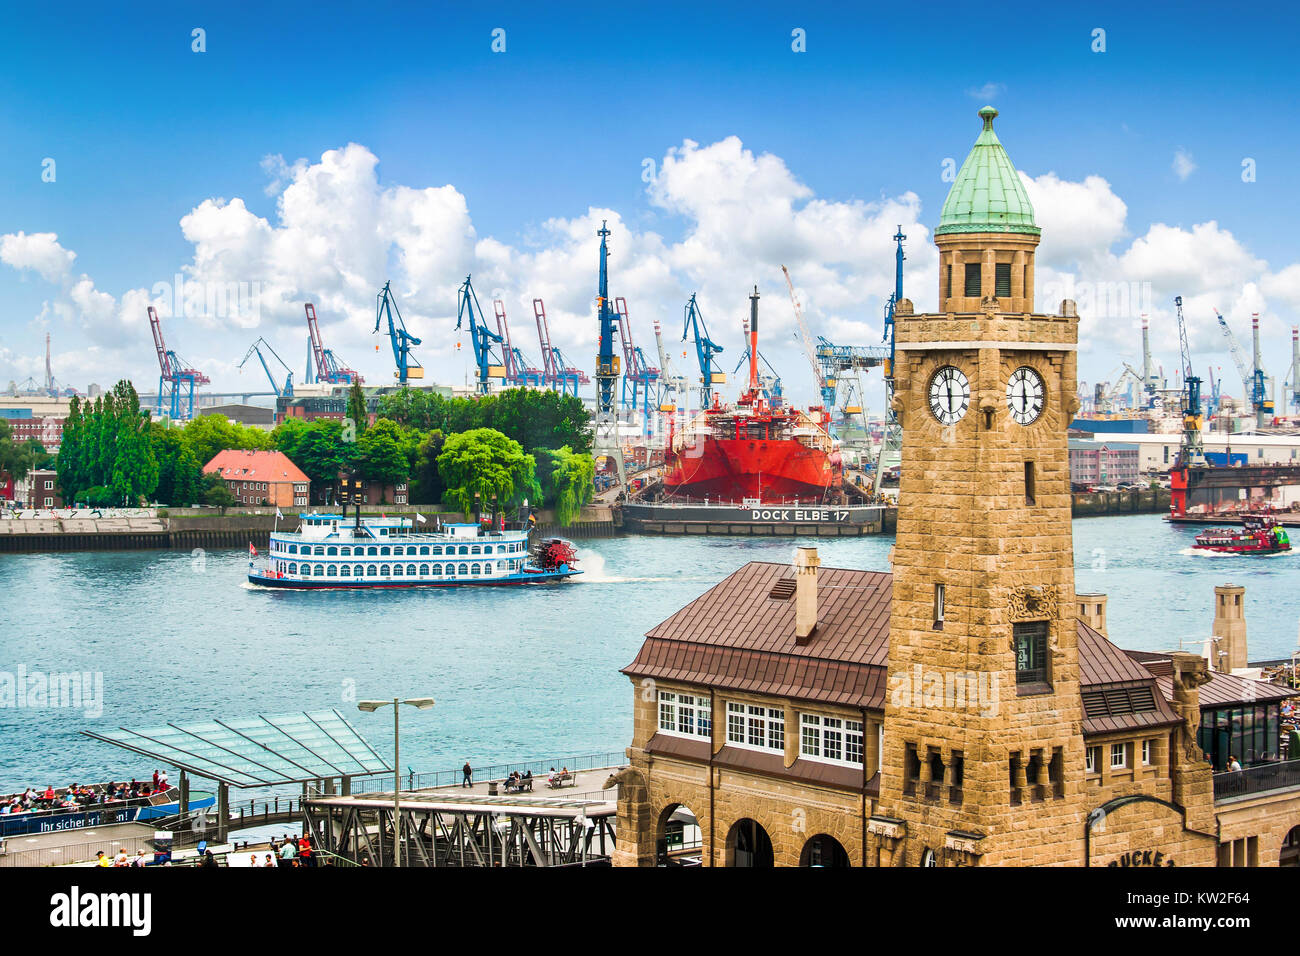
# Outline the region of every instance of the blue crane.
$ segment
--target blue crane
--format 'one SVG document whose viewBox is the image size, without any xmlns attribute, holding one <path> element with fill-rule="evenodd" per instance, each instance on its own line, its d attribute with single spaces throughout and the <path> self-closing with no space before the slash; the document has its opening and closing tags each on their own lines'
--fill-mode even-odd
<svg viewBox="0 0 1300 956">
<path fill-rule="evenodd" d="M 766 397 L 769 405 L 774 408 L 784 405 L 782 380 L 761 349 L 758 354 L 760 363 L 765 366 L 769 374 L 760 376 L 761 390 L 766 393 Z M 750 349 L 747 343 L 746 348 L 733 372 L 735 375 L 750 359 Z"/>
<path fill-rule="evenodd" d="M 1184 417 L 1184 435 L 1179 455 L 1179 465 L 1205 464 L 1202 440 L 1202 411 L 1200 389 L 1202 379 L 1194 374 L 1192 365 L 1181 296 L 1176 296 L 1175 300 L 1185 392 L 1183 413 Z"/>
<path fill-rule="evenodd" d="M 471 283 L 471 277 L 467 276 L 458 293 L 458 319 L 456 329 L 460 330 L 467 319 L 477 371 L 477 390 L 481 396 L 489 393 L 489 378 L 505 379 L 506 374 L 505 361 L 493 362 L 492 344 L 502 344 L 504 337 L 487 327 L 479 304 Z"/>
<path fill-rule="evenodd" d="M 643 419 L 643 434 L 648 437 L 652 434 L 651 404 L 657 408 L 660 403 L 659 389 L 660 369 L 650 364 L 641 347 L 634 344 L 631 332 L 626 300 L 618 296 L 615 300 L 615 311 L 623 352 L 624 373 L 621 400 L 622 405 L 634 415 L 640 402 Z"/>
<path fill-rule="evenodd" d="M 376 322 L 374 332 L 378 333 L 385 318 L 396 364 L 396 378 L 400 384 L 406 385 L 409 379 L 425 377 L 423 367 L 411 356 L 411 346 L 421 344 L 421 340 L 408 332 L 403 321 L 390 288 L 390 284 L 387 280 L 377 297 Z"/>
<path fill-rule="evenodd" d="M 292 397 L 293 391 L 293 372 L 264 338 L 259 337 L 251 346 L 238 367 L 241 370 L 249 358 L 256 354 L 269 380 L 277 398 L 284 397 Z M 287 374 L 282 387 L 278 384 L 259 346 L 263 346 L 269 351 L 285 370 Z"/>
<path fill-rule="evenodd" d="M 714 356 L 724 351 L 723 347 L 712 341 L 697 304 L 696 296 L 693 292 L 685 308 L 685 321 L 682 342 L 693 336 L 695 342 L 700 373 L 701 406 L 706 407 L 712 404 L 713 386 L 725 382 L 725 374 L 715 369 Z"/>
<path fill-rule="evenodd" d="M 597 387 L 597 410 L 608 415 L 613 413 L 615 383 L 620 374 L 619 358 L 614 349 L 615 326 L 618 322 L 618 314 L 609 296 L 607 263 L 608 257 L 608 237 L 611 233 L 607 226 L 606 221 L 602 221 L 602 227 L 597 233 L 601 238 L 599 261 L 598 294 L 597 298 L 599 339 L 596 371 Z"/>
</svg>

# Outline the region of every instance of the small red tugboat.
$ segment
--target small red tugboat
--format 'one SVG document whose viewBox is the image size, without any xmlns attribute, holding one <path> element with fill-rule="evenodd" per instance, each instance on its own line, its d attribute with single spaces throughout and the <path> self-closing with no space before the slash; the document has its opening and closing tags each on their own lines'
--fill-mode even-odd
<svg viewBox="0 0 1300 956">
<path fill-rule="evenodd" d="M 1287 533 L 1272 514 L 1244 515 L 1242 529 L 1212 529 L 1197 535 L 1194 547 L 1198 549 L 1237 554 L 1267 554 L 1289 551 L 1291 547 Z"/>
</svg>

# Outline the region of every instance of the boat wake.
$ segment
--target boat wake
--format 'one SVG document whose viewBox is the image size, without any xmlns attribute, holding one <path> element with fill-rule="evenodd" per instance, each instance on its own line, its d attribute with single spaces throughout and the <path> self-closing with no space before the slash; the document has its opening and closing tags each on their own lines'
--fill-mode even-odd
<svg viewBox="0 0 1300 956">
<path fill-rule="evenodd" d="M 584 572 L 572 579 L 574 583 L 595 583 L 599 584 L 661 582 L 682 580 L 682 576 L 626 576 L 609 573 L 604 557 L 597 553 L 579 548 L 577 554 L 578 567 Z"/>
<path fill-rule="evenodd" d="M 1209 558 L 1231 559 L 1245 557 L 1255 560 L 1262 559 L 1280 558 L 1297 553 L 1293 550 L 1267 553 L 1246 553 L 1246 554 L 1217 551 L 1188 547 L 1178 550 L 1180 555 L 1187 556 Z"/>
</svg>

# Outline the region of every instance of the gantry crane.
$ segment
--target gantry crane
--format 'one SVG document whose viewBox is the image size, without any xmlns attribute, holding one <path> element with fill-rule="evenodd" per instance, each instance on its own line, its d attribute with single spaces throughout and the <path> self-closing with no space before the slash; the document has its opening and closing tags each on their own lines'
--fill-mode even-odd
<svg viewBox="0 0 1300 956">
<path fill-rule="evenodd" d="M 682 341 L 687 341 L 692 335 L 696 347 L 700 376 L 701 408 L 706 408 L 713 404 L 713 386 L 725 384 L 725 373 L 715 370 L 714 357 L 724 351 L 723 347 L 712 341 L 697 303 L 696 294 L 693 292 L 685 308 L 685 321 Z"/>
<path fill-rule="evenodd" d="M 661 372 L 660 378 L 661 388 L 661 412 L 674 413 L 679 403 L 688 396 L 686 378 L 677 371 L 665 347 L 660 322 L 656 319 L 653 325 Z"/>
<path fill-rule="evenodd" d="M 489 380 L 493 378 L 505 380 L 506 368 L 503 360 L 494 361 L 497 357 L 492 350 L 492 345 L 503 345 L 503 337 L 487 327 L 469 275 L 458 292 L 458 319 L 456 329 L 461 330 L 467 319 L 477 376 L 477 391 L 481 396 L 489 393 Z"/>
<path fill-rule="evenodd" d="M 578 396 L 579 385 L 590 384 L 590 379 L 586 372 L 573 366 L 567 361 L 558 347 L 551 345 L 550 333 L 543 300 L 535 297 L 533 304 L 543 359 L 542 381 L 544 385 L 563 394 Z"/>
<path fill-rule="evenodd" d="M 320 382 L 332 384 L 350 384 L 354 381 L 360 383 L 364 381 L 358 373 L 338 360 L 333 351 L 324 347 L 318 324 L 314 303 L 305 303 L 305 309 L 309 334 L 309 356 L 304 383 Z"/>
<path fill-rule="evenodd" d="M 409 379 L 424 378 L 424 370 L 411 354 L 411 347 L 421 344 L 421 339 L 410 334 L 407 330 L 390 288 L 390 284 L 387 280 L 384 286 L 377 296 L 375 333 L 379 332 L 383 321 L 387 319 L 387 332 L 389 336 L 394 356 L 396 368 L 395 376 L 400 385 L 406 385 Z"/>
<path fill-rule="evenodd" d="M 501 352 L 505 369 L 505 380 L 507 384 L 520 387 L 540 387 L 545 374 L 543 370 L 532 366 L 520 349 L 512 344 L 504 303 L 499 299 L 494 299 L 494 309 L 498 331 L 499 340 L 502 344 Z"/>
<path fill-rule="evenodd" d="M 643 420 L 643 434 L 648 438 L 652 433 L 652 422 L 651 405 L 659 406 L 658 384 L 661 370 L 649 364 L 641 347 L 635 345 L 632 336 L 626 301 L 623 297 L 615 297 L 615 310 L 624 358 L 621 403 L 634 416 L 640 403 Z"/>
<path fill-rule="evenodd" d="M 208 376 L 190 366 L 165 345 L 159 317 L 154 307 L 150 305 L 147 310 L 160 367 L 160 374 L 156 414 L 163 416 L 165 400 L 171 420 L 190 420 L 193 416 L 195 386 L 202 384 L 211 382 Z M 184 413 L 182 416 L 182 402 L 184 392 Z"/>
<path fill-rule="evenodd" d="M 1254 360 L 1253 368 L 1247 365 L 1242 349 L 1227 323 L 1226 319 L 1218 310 L 1214 309 L 1216 317 L 1229 345 L 1229 350 L 1242 381 L 1246 400 L 1257 415 L 1257 424 L 1264 425 L 1273 416 L 1272 402 L 1266 395 L 1266 377 L 1261 365 L 1258 318 L 1257 314 L 1253 316 Z"/>
<path fill-rule="evenodd" d="M 241 371 L 247 361 L 255 354 L 258 358 L 277 398 L 286 397 L 291 397 L 293 393 L 293 372 L 264 338 L 259 337 L 252 344 L 238 367 Z M 261 350 L 263 346 L 267 349 L 286 371 L 286 376 L 282 386 L 277 383 Z"/>
</svg>

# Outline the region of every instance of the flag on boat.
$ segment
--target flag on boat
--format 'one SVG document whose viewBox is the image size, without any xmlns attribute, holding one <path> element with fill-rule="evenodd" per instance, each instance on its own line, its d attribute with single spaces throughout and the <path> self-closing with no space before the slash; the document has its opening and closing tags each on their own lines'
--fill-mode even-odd
<svg viewBox="0 0 1300 956">
<path fill-rule="evenodd" d="M 416 516 L 417 521 L 422 524 L 426 523 L 427 519 L 421 514 L 417 513 Z"/>
<path fill-rule="evenodd" d="M 257 557 L 258 553 L 254 546 L 250 541 L 249 546 L 249 554 L 251 558 Z"/>
<path fill-rule="evenodd" d="M 283 515 L 280 509 L 277 506 L 275 514 L 276 519 L 283 519 Z"/>
</svg>

